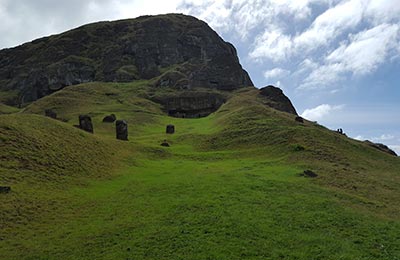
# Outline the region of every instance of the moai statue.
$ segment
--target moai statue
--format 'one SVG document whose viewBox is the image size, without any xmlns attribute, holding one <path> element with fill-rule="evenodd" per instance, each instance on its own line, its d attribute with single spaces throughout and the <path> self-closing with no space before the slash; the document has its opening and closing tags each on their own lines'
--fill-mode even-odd
<svg viewBox="0 0 400 260">
<path fill-rule="evenodd" d="M 173 134 L 175 132 L 175 128 L 174 125 L 169 124 L 169 125 L 166 126 L 166 133 L 169 134 Z"/>
<path fill-rule="evenodd" d="M 88 132 L 93 133 L 93 126 L 92 124 L 91 117 L 87 115 L 79 115 L 79 128 L 83 130 Z"/>
<path fill-rule="evenodd" d="M 46 109 L 45 112 L 45 116 L 48 117 L 55 119 L 57 118 L 57 115 L 55 111 L 51 109 Z"/>
<path fill-rule="evenodd" d="M 120 140 L 124 140 L 127 141 L 128 139 L 128 126 L 126 121 L 124 120 L 117 120 L 116 123 L 116 138 Z"/>
</svg>

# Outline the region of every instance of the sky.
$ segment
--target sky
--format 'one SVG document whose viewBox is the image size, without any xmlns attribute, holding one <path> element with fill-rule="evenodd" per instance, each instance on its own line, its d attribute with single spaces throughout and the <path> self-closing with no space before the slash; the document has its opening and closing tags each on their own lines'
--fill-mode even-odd
<svg viewBox="0 0 400 260">
<path fill-rule="evenodd" d="M 167 1 L 153 0 L 70 0 L 66 1 L 48 0 L 0 0 L 0 48 L 9 48 L 40 37 L 58 33 L 90 22 L 131 18 L 142 15 L 170 13 L 174 12 L 192 15 L 207 22 L 225 40 L 234 44 L 237 49 L 241 64 L 249 73 L 256 87 L 263 87 L 271 84 L 283 89 L 284 93 L 291 99 L 299 114 L 308 119 L 319 123 L 331 129 L 342 128 L 348 136 L 361 140 L 367 139 L 386 144 L 400 155 L 400 0 L 216 0 L 171 0 Z"/>
</svg>

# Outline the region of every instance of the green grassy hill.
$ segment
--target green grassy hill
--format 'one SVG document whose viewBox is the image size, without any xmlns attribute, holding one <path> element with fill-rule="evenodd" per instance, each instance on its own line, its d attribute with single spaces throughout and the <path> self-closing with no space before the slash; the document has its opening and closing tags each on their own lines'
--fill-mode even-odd
<svg viewBox="0 0 400 260">
<path fill-rule="evenodd" d="M 15 113 L 19 111 L 20 110 L 16 108 L 11 106 L 6 105 L 2 103 L 0 103 L 0 115 L 3 114 L 8 114 Z"/>
<path fill-rule="evenodd" d="M 400 259 L 400 159 L 394 157 L 308 121 L 303 124 L 296 122 L 293 115 L 264 106 L 255 89 L 244 89 L 231 93 L 227 102 L 210 116 L 197 119 L 184 119 L 168 117 L 157 103 L 150 101 L 151 97 L 163 94 L 166 90 L 154 90 L 145 80 L 135 83 L 92 83 L 68 87 L 33 103 L 20 112 L 0 116 L 0 185 L 12 186 L 12 193 L 0 195 L 0 259 L 325 259 Z M 115 140 L 115 125 L 102 122 L 102 118 L 111 113 L 129 122 L 129 142 Z M 90 114 L 94 123 L 94 135 L 75 128 L 79 114 Z M 54 109 L 61 120 L 55 120 L 42 116 L 47 108 Z M 318 174 L 318 178 L 306 178 L 299 175 L 308 168 Z M 177 132 L 172 135 L 165 134 L 166 124 L 174 124 Z M 165 138 L 172 147 L 159 146 Z"/>
</svg>

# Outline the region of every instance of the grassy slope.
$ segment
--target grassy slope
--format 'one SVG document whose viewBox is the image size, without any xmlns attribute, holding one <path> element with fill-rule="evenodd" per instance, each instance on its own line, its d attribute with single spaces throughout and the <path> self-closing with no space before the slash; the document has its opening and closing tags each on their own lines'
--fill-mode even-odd
<svg viewBox="0 0 400 260">
<path fill-rule="evenodd" d="M 18 112 L 19 110 L 18 108 L 12 107 L 4 104 L 0 102 L 0 115 L 3 114 L 9 114 Z"/>
<path fill-rule="evenodd" d="M 400 251 L 399 188 L 400 160 L 308 122 L 303 125 L 296 124 L 292 116 L 264 107 L 258 103 L 253 90 L 238 93 L 216 113 L 206 118 L 196 119 L 180 119 L 163 116 L 158 105 L 143 99 L 147 90 L 144 82 L 137 84 L 93 84 L 71 87 L 38 101 L 24 111 L 42 114 L 45 108 L 54 108 L 66 123 L 27 114 L 0 115 L 0 141 L 7 145 L 0 146 L 2 158 L 0 183 L 12 184 L 13 193 L 0 196 L 0 254 L 6 259 L 397 259 Z M 102 116 L 112 112 L 129 122 L 129 142 L 114 141 L 114 125 L 101 123 Z M 93 116 L 95 135 L 86 134 L 72 127 L 79 113 L 88 113 Z M 315 179 L 305 179 L 297 174 L 307 168 L 315 170 L 320 176 Z M 175 124 L 177 131 L 174 135 L 163 134 L 167 123 Z M 171 148 L 163 148 L 158 145 L 165 138 L 172 144 Z M 305 147 L 305 151 L 295 151 L 296 145 Z"/>
</svg>

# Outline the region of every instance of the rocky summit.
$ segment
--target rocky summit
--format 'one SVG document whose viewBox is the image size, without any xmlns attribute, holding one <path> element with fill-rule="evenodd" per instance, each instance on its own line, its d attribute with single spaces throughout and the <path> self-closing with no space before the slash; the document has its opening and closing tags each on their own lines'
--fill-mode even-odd
<svg viewBox="0 0 400 260">
<path fill-rule="evenodd" d="M 168 15 L 144 16 L 134 19 L 94 23 L 77 28 L 61 34 L 39 39 L 14 48 L 0 50 L 0 91 L 7 94 L 2 97 L 0 101 L 13 105 L 22 105 L 50 94 L 67 86 L 96 81 L 107 82 L 130 82 L 143 79 L 153 79 L 154 87 L 170 87 L 180 89 L 209 88 L 221 90 L 232 90 L 253 85 L 248 73 L 241 67 L 234 46 L 220 38 L 206 23 L 190 16 L 175 14 Z"/>
<path fill-rule="evenodd" d="M 277 110 L 297 115 L 297 113 L 293 105 L 290 100 L 283 92 L 280 88 L 275 87 L 271 85 L 265 87 L 260 89 L 259 95 L 262 97 L 264 104 L 265 104 Z"/>
</svg>

